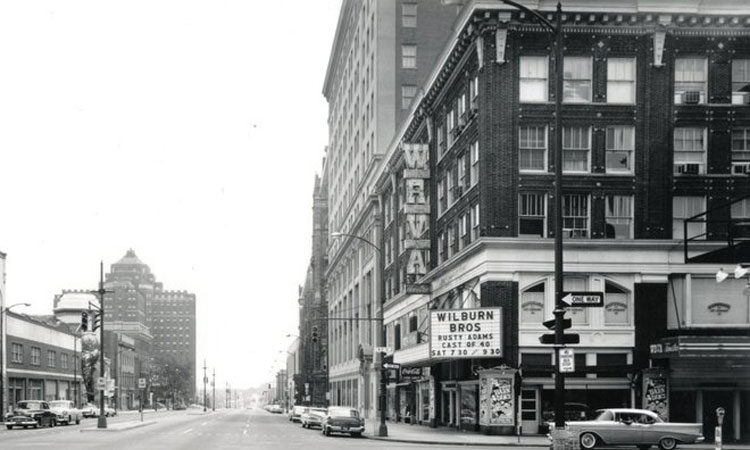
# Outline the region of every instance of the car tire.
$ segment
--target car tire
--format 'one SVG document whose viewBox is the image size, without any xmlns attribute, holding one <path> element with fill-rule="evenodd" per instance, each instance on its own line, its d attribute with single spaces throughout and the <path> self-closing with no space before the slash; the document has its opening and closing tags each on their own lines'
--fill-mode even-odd
<svg viewBox="0 0 750 450">
<path fill-rule="evenodd" d="M 14 427 L 12 425 L 8 425 L 5 427 L 9 430 L 10 430 Z"/>
<path fill-rule="evenodd" d="M 56 419 L 51 419 L 50 422 L 49 426 L 52 428 L 53 427 L 57 426 L 57 422 Z"/>
<path fill-rule="evenodd" d="M 649 450 L 651 446 L 652 445 L 640 445 L 638 446 L 639 450 Z"/>
<path fill-rule="evenodd" d="M 597 444 L 598 440 L 596 435 L 592 433 L 588 432 L 583 432 L 580 437 L 580 448 L 588 450 L 593 449 Z"/>
<path fill-rule="evenodd" d="M 325 429 L 324 427 L 323 434 L 326 436 L 330 436 L 331 434 L 331 432 L 329 428 L 327 426 Z"/>
<path fill-rule="evenodd" d="M 353 432 L 352 431 L 351 436 L 355 438 L 359 438 L 363 435 L 362 434 L 361 432 Z"/>
<path fill-rule="evenodd" d="M 81 420 L 80 416 L 77 416 L 76 418 L 76 422 L 75 420 L 76 425 L 79 425 Z"/>
<path fill-rule="evenodd" d="M 677 446 L 677 442 L 674 438 L 668 437 L 666 437 L 659 440 L 659 448 L 662 450 L 672 450 L 676 448 Z"/>
<path fill-rule="evenodd" d="M 66 424 L 67 425 L 71 425 L 73 422 L 72 416 L 69 416 L 67 421 Z"/>
</svg>

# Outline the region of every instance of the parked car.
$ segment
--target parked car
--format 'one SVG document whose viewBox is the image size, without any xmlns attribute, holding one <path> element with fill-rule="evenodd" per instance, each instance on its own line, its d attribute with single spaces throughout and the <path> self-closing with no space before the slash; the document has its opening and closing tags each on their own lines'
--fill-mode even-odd
<svg viewBox="0 0 750 450">
<path fill-rule="evenodd" d="M 280 405 L 272 404 L 273 405 L 268 405 L 266 406 L 266 410 L 271 413 L 277 414 L 281 414 L 283 411 L 283 410 Z"/>
<path fill-rule="evenodd" d="M 365 429 L 365 423 L 364 419 L 360 417 L 358 411 L 354 408 L 343 406 L 328 407 L 326 416 L 323 420 L 321 426 L 322 434 L 329 437 L 332 432 L 341 433 L 347 433 L 354 437 L 360 437 Z"/>
<path fill-rule="evenodd" d="M 57 416 L 57 422 L 69 425 L 74 422 L 79 425 L 82 417 L 82 411 L 76 407 L 73 401 L 67 400 L 56 400 L 49 402 L 50 408 Z"/>
<path fill-rule="evenodd" d="M 57 417 L 55 413 L 51 411 L 48 402 L 39 400 L 27 400 L 18 402 L 12 413 L 8 413 L 5 418 L 5 425 L 9 430 L 16 426 L 22 426 L 23 428 L 45 426 L 55 427 L 57 423 Z"/>
<path fill-rule="evenodd" d="M 305 407 L 303 411 L 300 416 L 300 421 L 303 428 L 321 427 L 323 420 L 326 416 L 327 412 L 326 408 Z"/>
<path fill-rule="evenodd" d="M 300 417 L 305 408 L 306 407 L 300 406 L 293 406 L 289 412 L 289 421 L 296 422 L 300 422 Z"/>
<path fill-rule="evenodd" d="M 92 403 L 87 403 L 81 407 L 82 417 L 87 418 L 98 417 L 99 413 L 99 406 L 96 405 Z"/>
<path fill-rule="evenodd" d="M 175 404 L 173 409 L 176 410 L 186 410 L 187 408 L 187 406 L 183 403 L 179 403 Z"/>
<path fill-rule="evenodd" d="M 588 450 L 601 445 L 632 445 L 644 450 L 649 448 L 653 445 L 658 445 L 661 450 L 674 450 L 679 442 L 687 444 L 703 442 L 702 423 L 672 423 L 664 422 L 656 413 L 647 410 L 619 408 L 599 410 L 595 419 L 588 421 L 570 422 L 566 424 L 569 430 L 579 433 L 580 444 L 581 448 Z"/>
<path fill-rule="evenodd" d="M 105 415 L 105 417 L 112 417 L 117 415 L 117 411 L 112 407 L 107 405 L 106 404 L 104 409 Z"/>
</svg>

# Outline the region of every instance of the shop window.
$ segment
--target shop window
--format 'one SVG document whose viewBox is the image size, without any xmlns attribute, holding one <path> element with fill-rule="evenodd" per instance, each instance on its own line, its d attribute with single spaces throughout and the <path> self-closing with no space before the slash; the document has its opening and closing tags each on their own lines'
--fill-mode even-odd
<svg viewBox="0 0 750 450">
<path fill-rule="evenodd" d="M 676 127 L 674 130 L 673 142 L 674 150 L 674 175 L 694 175 L 706 173 L 706 129 L 699 127 Z"/>
<path fill-rule="evenodd" d="M 579 103 L 591 102 L 592 94 L 592 61 L 591 57 L 565 57 L 563 65 L 564 76 L 563 99 L 564 102 Z"/>
<path fill-rule="evenodd" d="M 623 366 L 627 365 L 627 354 L 623 353 L 597 353 L 597 367 L 614 367 Z"/>
<path fill-rule="evenodd" d="M 548 101 L 548 71 L 549 65 L 547 56 L 521 56 L 519 63 L 520 69 L 519 78 L 520 82 L 519 91 L 519 102 L 544 102 Z"/>
<path fill-rule="evenodd" d="M 675 196 L 673 199 L 673 230 L 672 235 L 673 239 L 684 239 L 684 220 L 700 213 L 705 212 L 705 197 L 699 196 Z M 687 238 L 692 239 L 705 239 L 705 222 L 689 222 L 687 230 L 688 235 Z"/>
<path fill-rule="evenodd" d="M 707 82 L 707 58 L 677 58 L 675 61 L 674 103 L 677 104 L 701 104 L 706 102 Z"/>
<path fill-rule="evenodd" d="M 521 364 L 524 366 L 540 367 L 547 366 L 552 366 L 552 355 L 549 353 L 521 353 Z"/>
<path fill-rule="evenodd" d="M 630 298 L 628 291 L 610 282 L 605 282 L 604 314 L 605 325 L 629 325 L 630 321 Z"/>
<path fill-rule="evenodd" d="M 633 173 L 633 156 L 635 149 L 635 127 L 631 126 L 609 126 L 606 130 L 606 173 Z"/>
<path fill-rule="evenodd" d="M 605 200 L 605 216 L 606 226 L 605 237 L 612 239 L 631 239 L 633 232 L 633 210 L 632 206 L 633 200 L 633 196 L 613 195 L 608 195 Z"/>
<path fill-rule="evenodd" d="M 519 171 L 545 171 L 547 166 L 546 162 L 547 148 L 548 143 L 546 126 L 528 126 L 519 128 Z"/>
<path fill-rule="evenodd" d="M 521 318 L 520 322 L 523 324 L 541 324 L 544 320 L 545 287 L 545 283 L 543 282 L 535 285 L 525 290 L 521 293 L 520 312 Z"/>
</svg>

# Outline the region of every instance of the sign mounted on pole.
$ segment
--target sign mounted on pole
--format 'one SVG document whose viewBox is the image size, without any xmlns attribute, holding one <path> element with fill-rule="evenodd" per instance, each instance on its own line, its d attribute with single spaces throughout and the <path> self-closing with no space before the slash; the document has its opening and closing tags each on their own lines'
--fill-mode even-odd
<svg viewBox="0 0 750 450">
<path fill-rule="evenodd" d="M 141 389 L 145 389 L 146 387 L 146 379 L 144 378 L 139 378 L 138 384 L 138 388 Z"/>
<path fill-rule="evenodd" d="M 105 390 L 106 388 L 106 381 L 104 377 L 98 377 L 97 380 L 97 390 Z"/>
<path fill-rule="evenodd" d="M 575 365 L 574 350 L 571 348 L 559 348 L 558 356 L 560 360 L 559 369 L 560 373 L 570 373 L 575 372 Z"/>
<path fill-rule="evenodd" d="M 498 307 L 452 310 L 432 310 L 430 317 L 430 358 L 469 358 L 503 356 L 502 347 L 501 325 L 502 321 L 502 308 Z"/>
<path fill-rule="evenodd" d="M 604 307 L 604 292 L 563 292 L 563 296 L 561 300 L 567 307 Z"/>
</svg>

